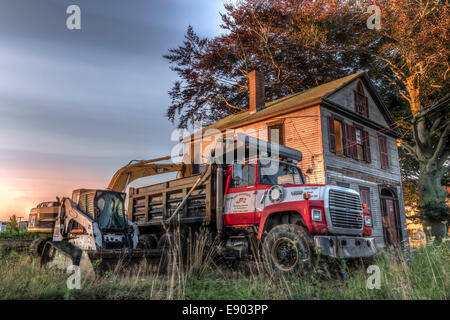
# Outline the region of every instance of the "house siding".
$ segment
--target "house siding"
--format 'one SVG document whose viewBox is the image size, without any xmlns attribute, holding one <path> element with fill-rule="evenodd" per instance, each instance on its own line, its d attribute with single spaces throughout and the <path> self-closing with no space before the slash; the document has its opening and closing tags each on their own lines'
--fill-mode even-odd
<svg viewBox="0 0 450 320">
<path fill-rule="evenodd" d="M 323 162 L 323 154 L 321 129 L 320 110 L 320 106 L 314 106 L 284 115 L 271 118 L 268 120 L 258 122 L 244 126 L 235 129 L 236 132 L 241 132 L 250 136 L 256 137 L 262 140 L 268 141 L 268 126 L 275 122 L 282 122 L 284 127 L 285 145 L 291 148 L 301 151 L 303 159 L 298 165 L 305 174 L 308 169 L 313 169 L 312 174 L 308 175 L 308 182 L 314 184 L 325 183 L 325 178 Z M 208 139 L 209 141 L 204 141 L 201 148 L 203 157 L 208 155 L 210 148 L 213 144 L 214 138 Z M 185 150 L 190 150 L 188 146 Z M 205 161 L 205 157 L 201 160 Z"/>
<path fill-rule="evenodd" d="M 338 104 L 346 109 L 355 113 L 354 93 L 360 80 L 356 79 L 334 93 L 329 96 L 327 99 Z M 381 112 L 378 107 L 373 98 L 369 93 L 368 88 L 363 84 L 365 94 L 368 98 L 369 112 L 369 119 L 383 126 L 388 127 L 386 120 Z"/>
</svg>

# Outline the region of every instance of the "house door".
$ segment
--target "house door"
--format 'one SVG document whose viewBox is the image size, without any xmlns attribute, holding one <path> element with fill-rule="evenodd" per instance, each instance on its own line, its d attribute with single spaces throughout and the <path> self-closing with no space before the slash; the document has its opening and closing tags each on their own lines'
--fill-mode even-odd
<svg viewBox="0 0 450 320">
<path fill-rule="evenodd" d="M 401 240 L 400 227 L 400 221 L 398 211 L 398 202 L 395 195 L 391 190 L 387 189 L 382 189 L 380 196 L 382 209 L 382 218 L 384 237 L 386 245 L 391 245 L 395 246 L 399 244 Z"/>
</svg>

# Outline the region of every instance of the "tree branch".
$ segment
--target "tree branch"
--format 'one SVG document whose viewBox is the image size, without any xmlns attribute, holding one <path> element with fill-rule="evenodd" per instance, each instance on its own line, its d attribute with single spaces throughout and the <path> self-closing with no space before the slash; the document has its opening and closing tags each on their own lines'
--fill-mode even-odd
<svg viewBox="0 0 450 320">
<path fill-rule="evenodd" d="M 418 117 L 414 118 L 412 122 L 413 128 L 413 133 L 414 139 L 416 142 L 417 147 L 419 148 L 420 152 L 418 155 L 425 152 L 425 148 L 426 149 L 422 140 L 419 135 L 417 126 L 418 122 L 416 121 L 425 121 L 422 119 L 418 119 L 416 118 Z"/>
<path fill-rule="evenodd" d="M 450 150 L 446 150 L 438 161 L 438 167 L 440 167 L 444 168 L 444 166 L 443 166 L 446 161 L 449 160 L 450 154 Z M 450 166 L 448 166 L 445 170 L 450 171 Z"/>
<path fill-rule="evenodd" d="M 437 146 L 430 160 L 433 161 L 437 161 L 437 160 L 442 153 L 444 152 L 446 146 L 448 134 L 446 134 L 450 129 L 450 124 L 449 122 L 444 130 L 444 134 L 442 134 L 439 141 Z"/>
<path fill-rule="evenodd" d="M 438 128 L 434 128 L 433 130 L 434 124 L 433 125 L 432 129 L 430 130 L 432 135 L 436 134 L 441 131 L 443 127 L 449 125 L 450 123 L 450 119 L 449 119 L 440 126 Z M 441 121 L 441 118 L 436 121 L 438 125 Z M 445 135 L 445 132 L 444 133 Z"/>
<path fill-rule="evenodd" d="M 418 160 L 418 157 L 415 148 L 403 140 L 401 142 L 401 147 L 404 148 L 405 151 L 416 159 Z"/>
<path fill-rule="evenodd" d="M 246 109 L 233 105 L 227 101 L 227 98 L 226 100 L 225 96 L 221 90 L 220 89 L 220 94 L 221 92 L 222 97 L 221 101 L 225 102 L 225 103 L 229 108 L 240 111 L 245 111 Z"/>
<path fill-rule="evenodd" d="M 407 77 L 406 76 L 400 69 L 399 67 L 389 60 L 379 55 L 375 54 L 372 54 L 376 57 L 381 60 L 385 62 L 390 66 L 392 71 L 397 77 L 400 81 L 405 82 Z"/>
</svg>

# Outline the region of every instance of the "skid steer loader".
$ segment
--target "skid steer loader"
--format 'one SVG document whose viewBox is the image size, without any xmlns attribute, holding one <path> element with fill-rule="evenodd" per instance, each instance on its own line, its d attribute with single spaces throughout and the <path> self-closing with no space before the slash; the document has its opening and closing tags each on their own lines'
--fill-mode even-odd
<svg viewBox="0 0 450 320">
<path fill-rule="evenodd" d="M 147 258 L 158 258 L 164 254 L 163 250 L 138 248 L 138 240 L 139 234 L 137 226 L 126 218 L 124 207 L 125 193 L 108 190 L 78 189 L 73 191 L 72 198 L 63 198 L 60 203 L 52 238 L 41 244 L 41 266 L 47 267 L 56 266 L 64 270 L 71 265 L 79 266 L 82 272 L 93 275 L 96 266 L 101 270 L 114 266 L 119 262 L 126 263 Z"/>
</svg>

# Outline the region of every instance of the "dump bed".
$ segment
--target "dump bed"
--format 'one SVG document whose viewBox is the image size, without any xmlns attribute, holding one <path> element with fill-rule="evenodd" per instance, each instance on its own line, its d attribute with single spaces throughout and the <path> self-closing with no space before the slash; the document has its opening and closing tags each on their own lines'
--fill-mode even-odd
<svg viewBox="0 0 450 320">
<path fill-rule="evenodd" d="M 171 216 L 200 177 L 200 175 L 193 176 L 169 181 L 139 188 L 130 188 L 129 192 L 128 215 L 128 219 L 134 222 L 140 227 L 161 225 L 163 221 Z M 196 222 L 209 223 L 213 215 L 212 208 L 214 208 L 214 198 L 212 194 L 213 187 L 212 184 L 214 180 L 210 174 L 203 182 L 195 188 L 176 220 L 182 223 L 189 223 Z"/>
</svg>

